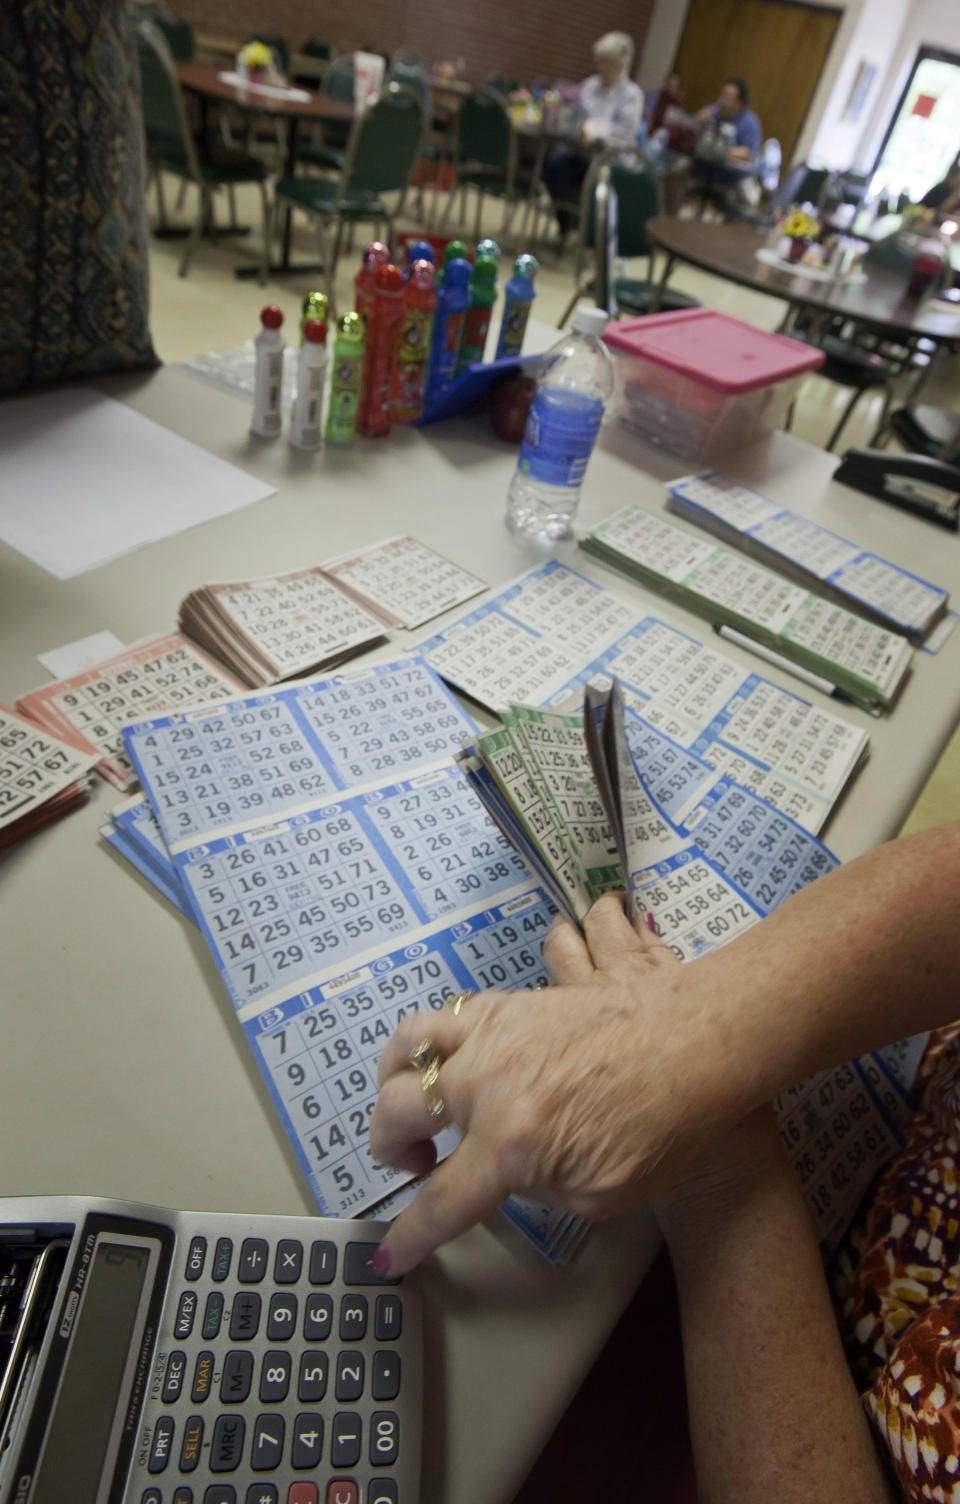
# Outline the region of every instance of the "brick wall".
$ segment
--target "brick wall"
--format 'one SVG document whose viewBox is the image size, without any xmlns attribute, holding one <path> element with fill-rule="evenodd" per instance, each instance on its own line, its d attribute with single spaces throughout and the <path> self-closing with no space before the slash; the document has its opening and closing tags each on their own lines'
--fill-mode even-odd
<svg viewBox="0 0 960 1504">
<path fill-rule="evenodd" d="M 308 0 L 169 0 L 171 7 L 200 33 L 241 39 L 260 28 L 287 37 L 295 48 L 309 33 L 332 42 L 341 53 L 364 47 L 389 53 L 403 43 L 419 49 L 429 64 L 463 56 L 468 79 L 480 81 L 491 72 L 508 73 L 527 83 L 539 75 L 579 79 L 592 71 L 591 42 L 610 29 L 622 29 L 633 35 L 639 56 L 655 0 L 528 0 L 394 0 L 367 0 L 351 5 L 319 5 Z"/>
</svg>

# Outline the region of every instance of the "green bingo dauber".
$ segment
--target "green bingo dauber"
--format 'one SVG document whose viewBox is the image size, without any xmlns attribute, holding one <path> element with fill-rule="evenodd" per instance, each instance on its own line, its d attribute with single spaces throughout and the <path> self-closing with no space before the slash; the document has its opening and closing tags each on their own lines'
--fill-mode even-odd
<svg viewBox="0 0 960 1504">
<path fill-rule="evenodd" d="M 469 260 L 469 251 L 466 243 L 461 240 L 451 240 L 444 249 L 442 263 L 437 269 L 436 280 L 436 286 L 438 290 L 443 284 L 445 271 L 451 260 L 459 259 Z"/>
<path fill-rule="evenodd" d="M 360 314 L 352 311 L 342 315 L 338 321 L 336 338 L 334 342 L 331 366 L 332 371 L 325 437 L 328 444 L 348 444 L 354 441 L 362 380 L 366 335 L 364 320 Z"/>
</svg>

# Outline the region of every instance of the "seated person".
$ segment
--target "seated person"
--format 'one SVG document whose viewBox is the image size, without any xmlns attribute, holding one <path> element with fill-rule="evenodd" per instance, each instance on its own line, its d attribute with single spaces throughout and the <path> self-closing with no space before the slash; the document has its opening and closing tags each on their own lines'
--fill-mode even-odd
<svg viewBox="0 0 960 1504">
<path fill-rule="evenodd" d="M 669 124 L 667 117 L 669 112 L 673 110 L 684 111 L 686 102 L 686 91 L 679 74 L 674 71 L 668 75 L 661 88 L 647 98 L 647 111 L 649 131 L 651 136 L 662 127 Z"/>
<path fill-rule="evenodd" d="M 408 1014 L 383 1052 L 370 1146 L 377 1160 L 422 1174 L 433 1168 L 438 1122 L 456 1123 L 461 1143 L 393 1223 L 371 1264 L 380 1274 L 400 1275 L 518 1191 L 596 1220 L 650 1200 L 671 1256 L 679 1299 L 693 1447 L 702 1499 L 718 1504 L 881 1504 L 955 1501 L 960 1433 L 960 1220 L 956 1162 L 960 1123 L 960 1031 L 956 980 L 960 957 L 960 826 L 958 822 L 892 842 L 815 881 L 731 943 L 681 967 L 647 916 L 629 924 L 614 894 L 599 899 L 578 931 L 557 921 L 543 950 L 554 986 L 532 993 L 465 995 L 429 1018 Z M 932 1027 L 913 1093 L 916 1115 L 871 1185 L 826 1277 L 803 1192 L 804 1166 L 792 1167 L 768 1102 L 810 1073 Z M 441 1064 L 432 1084 L 441 1110 L 428 1101 L 411 1052 L 426 1040 Z"/>
<path fill-rule="evenodd" d="M 933 210 L 938 218 L 960 213 L 960 156 L 958 156 L 949 169 L 944 179 L 932 187 L 920 201 L 922 206 Z"/>
<path fill-rule="evenodd" d="M 756 162 L 762 143 L 762 128 L 757 114 L 748 107 L 749 91 L 745 80 L 732 76 L 723 85 L 716 103 L 700 111 L 698 118 L 700 123 L 691 166 L 691 177 L 700 186 L 735 189 L 755 176 Z"/>
<path fill-rule="evenodd" d="M 581 104 L 585 117 L 580 129 L 584 145 L 635 144 L 643 113 L 643 91 L 628 77 L 634 54 L 634 43 L 627 33 L 612 30 L 594 43 L 593 52 L 598 72 L 585 79 L 581 87 Z M 569 199 L 580 187 L 588 169 L 588 160 L 582 151 L 572 145 L 558 148 L 544 166 L 543 178 L 553 199 Z M 561 203 L 555 211 L 562 239 L 567 235 L 576 212 Z"/>
<path fill-rule="evenodd" d="M 669 74 L 661 89 L 648 96 L 648 136 L 644 151 L 658 172 L 667 172 L 679 155 L 690 157 L 696 141 L 696 117 L 687 112 L 686 105 L 686 90 L 678 73 Z"/>
</svg>

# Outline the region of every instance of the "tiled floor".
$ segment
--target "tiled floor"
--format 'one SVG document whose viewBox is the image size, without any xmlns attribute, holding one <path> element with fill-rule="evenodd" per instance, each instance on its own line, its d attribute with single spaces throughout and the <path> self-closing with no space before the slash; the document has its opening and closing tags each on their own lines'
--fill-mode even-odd
<svg viewBox="0 0 960 1504">
<path fill-rule="evenodd" d="M 288 329 L 297 326 L 303 294 L 323 282 L 306 275 L 273 280 L 266 287 L 233 277 L 233 266 L 259 255 L 260 211 L 256 189 L 238 191 L 239 218 L 254 227 L 247 238 L 200 242 L 186 279 L 176 275 L 183 242 L 151 240 L 152 324 L 157 351 L 165 362 L 181 361 L 201 351 L 233 347 L 257 332 L 261 306 L 270 301 L 284 309 Z M 768 330 L 777 327 L 784 311 L 782 302 L 686 267 L 678 267 L 671 284 L 710 305 Z M 531 248 L 541 261 L 535 316 L 546 323 L 557 323 L 573 289 L 573 248 L 561 256 L 554 245 L 522 245 L 514 241 L 506 248 L 500 271 L 508 276 L 511 258 L 521 250 Z M 904 827 L 909 832 L 960 817 L 960 732 L 946 750 Z M 825 443 L 849 394 L 816 376 L 805 382 L 795 416 L 793 432 L 817 445 Z M 880 397 L 865 394 L 844 433 L 843 446 L 868 443 L 878 418 Z M 960 386 L 956 362 L 951 361 L 930 379 L 923 400 L 960 409 Z M 357 262 L 357 252 L 344 254 L 336 276 L 336 301 L 341 310 L 352 306 L 352 278 Z M 317 259 L 317 239 L 305 217 L 295 220 L 294 251 L 297 259 Z M 491 203 L 483 219 L 484 232 L 499 239 L 500 209 Z M 183 211 L 186 217 L 196 213 L 191 189 Z M 167 183 L 167 205 L 175 202 L 177 184 Z M 404 218 L 398 228 L 418 228 L 416 221 Z M 222 224 L 228 222 L 224 202 L 217 209 Z M 467 233 L 452 214 L 450 228 Z M 357 250 L 365 239 L 362 226 L 357 231 Z M 643 264 L 630 271 L 643 276 Z M 472 231 L 473 202 L 468 209 Z"/>
</svg>

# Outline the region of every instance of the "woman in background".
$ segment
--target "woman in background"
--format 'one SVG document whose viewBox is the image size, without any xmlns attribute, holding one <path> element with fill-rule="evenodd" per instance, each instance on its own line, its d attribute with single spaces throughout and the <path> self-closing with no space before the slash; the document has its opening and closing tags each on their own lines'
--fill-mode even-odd
<svg viewBox="0 0 960 1504">
<path fill-rule="evenodd" d="M 581 106 L 585 116 L 581 126 L 581 138 L 584 146 L 635 144 L 643 114 L 643 92 L 629 76 L 634 56 L 634 42 L 626 32 L 612 31 L 601 37 L 592 48 L 597 70 L 581 84 Z M 576 210 L 568 203 L 579 191 L 588 170 L 588 157 L 579 145 L 573 143 L 556 148 L 544 166 L 543 177 L 552 198 L 556 201 L 555 210 L 562 244 L 576 216 Z"/>
<path fill-rule="evenodd" d="M 921 206 L 934 210 L 938 218 L 960 214 L 960 156 L 958 156 L 950 167 L 945 177 L 928 191 L 921 200 Z"/>
</svg>

